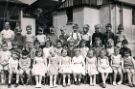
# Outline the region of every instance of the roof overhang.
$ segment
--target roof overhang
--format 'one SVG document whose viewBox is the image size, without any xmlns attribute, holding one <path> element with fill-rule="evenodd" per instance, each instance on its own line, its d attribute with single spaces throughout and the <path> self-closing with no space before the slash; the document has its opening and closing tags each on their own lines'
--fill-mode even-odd
<svg viewBox="0 0 135 89">
<path fill-rule="evenodd" d="M 114 0 L 120 2 L 127 4 L 132 5 L 134 5 L 135 7 L 135 0 Z"/>
</svg>

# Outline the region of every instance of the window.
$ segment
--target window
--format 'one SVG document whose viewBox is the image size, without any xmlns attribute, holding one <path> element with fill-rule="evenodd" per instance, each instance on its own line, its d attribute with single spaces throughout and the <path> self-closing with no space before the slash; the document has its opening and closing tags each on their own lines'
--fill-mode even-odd
<svg viewBox="0 0 135 89">
<path fill-rule="evenodd" d="M 132 24 L 135 25 L 135 9 L 132 9 Z"/>
<path fill-rule="evenodd" d="M 67 16 L 67 24 L 72 24 L 73 20 L 73 8 L 67 8 L 66 12 Z"/>
</svg>

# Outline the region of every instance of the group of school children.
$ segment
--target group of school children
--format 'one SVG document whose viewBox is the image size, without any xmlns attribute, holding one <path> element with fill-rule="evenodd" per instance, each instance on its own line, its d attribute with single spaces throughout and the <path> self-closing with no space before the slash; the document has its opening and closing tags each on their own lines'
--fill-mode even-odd
<svg viewBox="0 0 135 89">
<path fill-rule="evenodd" d="M 107 32 L 104 34 L 100 32 L 100 25 L 95 25 L 95 32 L 92 36 L 88 32 L 90 27 L 86 24 L 83 28 L 83 33 L 77 32 L 78 26 L 76 23 L 73 27 L 73 32 L 68 35 L 65 32 L 65 27 L 61 28 L 61 34 L 55 44 L 54 46 L 53 42 L 47 36 L 43 34 L 41 27 L 39 30 L 38 35 L 35 36 L 31 34 L 32 29 L 31 26 L 27 26 L 26 29 L 27 32 L 25 36 L 21 36 L 21 30 L 17 26 L 15 32 L 12 32 L 9 27 L 9 23 L 7 22 L 4 29 L 1 33 L 2 43 L 1 41 L 0 60 L 0 81 L 2 85 L 7 81 L 9 89 L 15 81 L 15 87 L 19 86 L 20 84 L 24 84 L 28 85 L 35 80 L 35 88 L 42 88 L 43 80 L 47 79 L 45 83 L 49 84 L 51 88 L 57 87 L 59 83 L 64 87 L 70 86 L 72 84 L 80 85 L 82 83 L 86 83 L 92 86 L 96 86 L 94 85 L 101 83 L 102 88 L 106 88 L 106 83 L 108 82 L 115 86 L 121 84 L 125 83 L 127 77 L 129 87 L 135 87 L 135 61 L 131 54 L 131 50 L 128 47 L 128 42 L 124 34 L 122 34 L 123 28 L 121 24 L 118 29 L 119 31 L 115 36 L 111 31 L 112 27 L 111 24 L 107 24 L 106 28 Z"/>
</svg>

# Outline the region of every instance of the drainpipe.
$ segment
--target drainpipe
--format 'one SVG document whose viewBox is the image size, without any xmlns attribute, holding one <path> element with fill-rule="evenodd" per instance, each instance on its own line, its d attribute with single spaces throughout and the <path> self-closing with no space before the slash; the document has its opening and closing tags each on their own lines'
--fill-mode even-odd
<svg viewBox="0 0 135 89">
<path fill-rule="evenodd" d="M 120 24 L 124 25 L 123 24 L 123 3 L 121 3 L 120 6 Z"/>
</svg>

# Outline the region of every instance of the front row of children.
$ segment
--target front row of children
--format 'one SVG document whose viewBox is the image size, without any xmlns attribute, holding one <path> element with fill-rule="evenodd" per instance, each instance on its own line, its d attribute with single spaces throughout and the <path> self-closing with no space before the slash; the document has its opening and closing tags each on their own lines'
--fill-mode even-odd
<svg viewBox="0 0 135 89">
<path fill-rule="evenodd" d="M 8 71 L 8 87 L 11 87 L 12 79 L 13 79 L 12 75 L 16 73 L 16 83 L 15 87 L 19 86 L 19 79 L 23 84 L 24 82 L 24 72 L 26 75 L 26 84 L 30 84 L 29 83 L 31 79 L 31 72 L 33 76 L 34 75 L 36 83 L 36 87 L 41 88 L 41 86 L 42 78 L 45 77 L 45 73 L 49 75 L 50 87 L 57 87 L 57 81 L 59 77 L 57 76 L 61 73 L 63 81 L 63 86 L 67 86 L 71 85 L 71 79 L 72 81 L 73 79 L 75 84 L 80 84 L 81 80 L 88 74 L 90 78 L 89 77 L 90 81 L 89 84 L 93 86 L 96 85 L 97 75 L 97 74 L 101 74 L 102 86 L 104 89 L 106 86 L 106 82 L 109 76 L 108 76 L 111 72 L 113 75 L 113 85 L 122 84 L 123 82 L 123 73 L 127 73 L 128 82 L 130 87 L 131 87 L 135 86 L 133 82 L 134 80 L 133 81 L 135 74 L 135 63 L 134 59 L 130 56 L 130 51 L 129 49 L 123 50 L 123 56 L 120 55 L 120 49 L 121 48 L 117 47 L 114 48 L 114 52 L 110 57 L 106 56 L 107 52 L 104 48 L 100 50 L 98 58 L 94 56 L 95 51 L 93 49 L 89 49 L 86 56 L 85 57 L 81 55 L 81 51 L 80 48 L 74 48 L 74 55 L 72 58 L 68 56 L 68 50 L 66 49 L 60 49 L 58 44 L 58 48 L 51 47 L 47 47 L 42 50 L 38 50 L 35 52 L 35 56 L 31 67 L 31 60 L 28 55 L 30 53 L 26 50 L 22 50 L 22 55 L 20 55 L 15 51 L 11 53 L 11 52 L 7 50 L 7 44 L 5 43 L 2 48 L 4 48 L 3 49 L 0 54 L 0 62 L 1 82 L 4 82 L 5 78 L 4 72 Z M 121 78 L 116 78 L 119 76 L 117 76 L 119 73 L 120 77 Z M 48 57 L 44 57 L 44 55 L 48 55 Z M 119 79 L 118 83 L 117 79 Z M 57 55 L 60 54 L 62 55 Z"/>
</svg>

